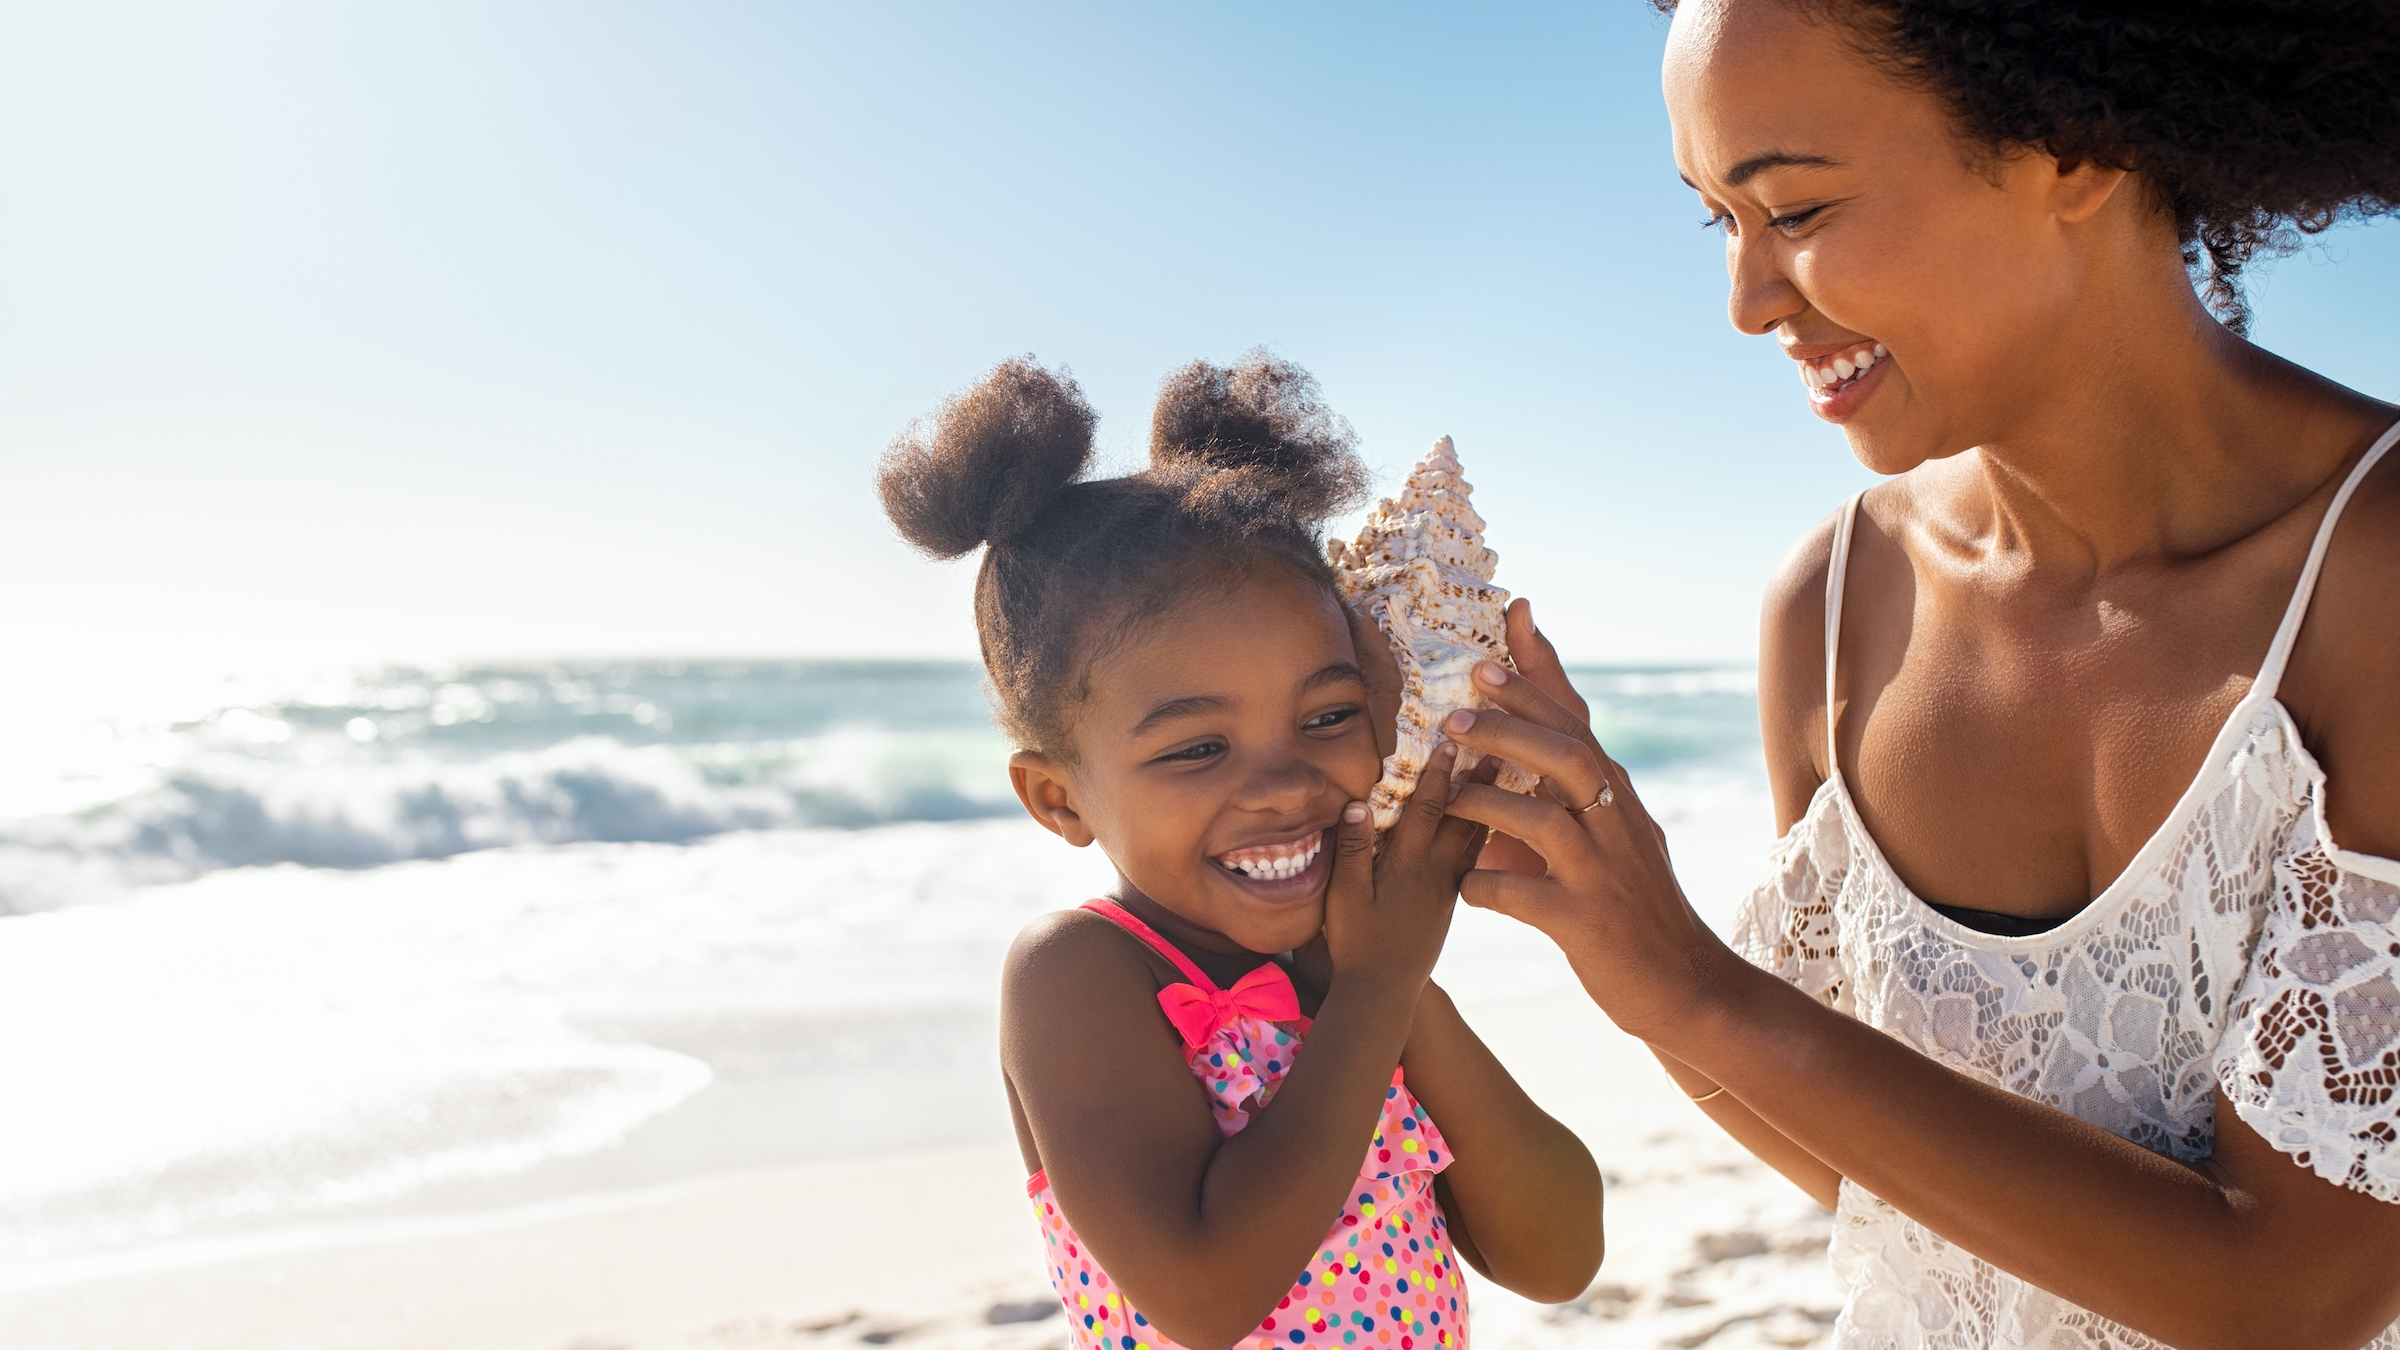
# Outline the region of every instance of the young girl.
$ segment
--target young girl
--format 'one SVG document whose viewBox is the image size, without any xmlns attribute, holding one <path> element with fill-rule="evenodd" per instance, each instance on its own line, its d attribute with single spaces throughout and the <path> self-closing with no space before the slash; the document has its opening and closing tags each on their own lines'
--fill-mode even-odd
<svg viewBox="0 0 2400 1350">
<path fill-rule="evenodd" d="M 1600 1179 L 1583 1145 L 1530 1101 L 1428 979 L 1480 833 L 1444 819 L 1450 754 L 1439 753 L 1378 859 L 1365 807 L 1392 718 L 1371 715 L 1367 680 L 1313 530 L 1363 494 L 1351 434 L 1300 370 L 1256 355 L 1229 370 L 1195 362 L 1162 387 L 1146 472 L 1083 482 L 1095 418 L 1073 383 L 1025 361 L 1008 362 L 895 445 L 880 474 L 884 505 L 906 539 L 941 558 L 986 546 L 975 595 L 979 633 L 1021 800 L 1034 818 L 1078 848 L 1099 842 L 1120 873 L 1116 896 L 1037 920 L 1010 952 L 1003 993 L 1003 1068 L 1050 1271 L 1078 1348 L 1459 1347 L 1468 1339 L 1462 1260 L 1529 1298 L 1561 1302 L 1584 1289 L 1602 1256 Z"/>
</svg>

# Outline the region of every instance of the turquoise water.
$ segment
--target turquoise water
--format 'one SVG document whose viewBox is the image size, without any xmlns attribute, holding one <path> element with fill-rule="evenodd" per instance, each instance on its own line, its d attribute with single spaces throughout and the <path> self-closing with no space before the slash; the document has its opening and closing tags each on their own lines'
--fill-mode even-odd
<svg viewBox="0 0 2400 1350">
<path fill-rule="evenodd" d="M 140 738 L 148 762 L 113 766 L 115 789 L 95 795 L 72 750 L 54 768 L 56 809 L 0 820 L 0 913 L 46 909 L 223 869 L 284 863 L 355 870 L 516 845 L 604 842 L 686 843 L 734 830 L 977 819 L 1016 811 L 1004 772 L 1008 747 L 990 726 L 978 667 L 960 662 L 595 661 L 425 669 L 389 667 L 144 728 L 96 728 L 100 752 Z M 1588 669 L 1574 672 L 1611 752 L 1635 771 L 1744 770 L 1757 758 L 1754 679 L 1746 669 Z"/>
</svg>

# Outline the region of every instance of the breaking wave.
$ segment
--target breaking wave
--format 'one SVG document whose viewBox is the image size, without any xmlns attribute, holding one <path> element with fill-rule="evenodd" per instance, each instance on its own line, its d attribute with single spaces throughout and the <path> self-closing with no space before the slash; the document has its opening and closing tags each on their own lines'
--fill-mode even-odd
<svg viewBox="0 0 2400 1350">
<path fill-rule="evenodd" d="M 814 825 L 852 827 L 906 820 L 961 820 L 1015 809 L 1005 774 L 1006 746 L 991 734 L 860 731 L 763 744 L 631 745 L 599 735 L 467 761 L 413 755 L 382 762 L 299 763 L 227 754 L 202 755 L 166 770 L 151 787 L 76 812 L 0 824 L 0 912 L 23 912 L 116 893 L 130 886 L 186 880 L 216 869 L 279 864 L 358 869 L 506 846 L 592 842 L 684 843 L 733 830 Z"/>
</svg>

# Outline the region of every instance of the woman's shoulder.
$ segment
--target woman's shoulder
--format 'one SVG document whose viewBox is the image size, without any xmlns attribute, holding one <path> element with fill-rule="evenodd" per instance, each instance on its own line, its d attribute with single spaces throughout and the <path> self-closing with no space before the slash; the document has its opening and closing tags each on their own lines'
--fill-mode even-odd
<svg viewBox="0 0 2400 1350">
<path fill-rule="evenodd" d="M 1841 509 L 1815 523 L 1788 553 L 1769 581 L 1762 605 L 1758 678 L 1760 720 L 1781 834 L 1795 820 L 1828 774 L 1824 763 L 1824 622 L 1827 584 Z"/>
<path fill-rule="evenodd" d="M 1765 594 L 1761 624 L 1761 682 L 1820 704 L 1823 698 L 1825 605 L 1841 521 L 1850 508 L 1846 500 L 1806 530 L 1770 578 Z M 1845 563 L 1845 616 L 1854 613 L 1861 588 L 1871 588 L 1895 565 L 1908 566 L 1899 541 L 1910 534 L 1926 511 L 1943 509 L 1959 489 L 1954 473 L 1937 479 L 1936 472 L 1950 466 L 1927 465 L 1869 488 L 1861 494 Z"/>
<path fill-rule="evenodd" d="M 2400 449 L 2393 450 L 2361 481 L 2338 523 L 2279 693 L 2297 721 L 2309 750 L 2327 774 L 2327 816 L 2333 837 L 2344 848 L 2385 857 L 2400 857 L 2400 677 L 2400 606 L 2392 598 L 2400 592 Z"/>
</svg>

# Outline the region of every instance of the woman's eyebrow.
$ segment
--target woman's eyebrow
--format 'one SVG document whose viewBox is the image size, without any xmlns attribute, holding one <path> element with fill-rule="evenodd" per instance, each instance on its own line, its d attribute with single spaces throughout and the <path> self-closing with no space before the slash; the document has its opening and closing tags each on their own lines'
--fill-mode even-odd
<svg viewBox="0 0 2400 1350">
<path fill-rule="evenodd" d="M 1770 168 L 1790 167 L 1832 168 L 1841 166 L 1839 161 L 1824 156 L 1778 151 L 1769 151 L 1743 159 L 1724 174 L 1724 182 L 1730 186 L 1739 187 L 1758 174 Z M 1695 191 L 1704 191 L 1687 176 L 1678 173 L 1678 178 Z"/>
</svg>

